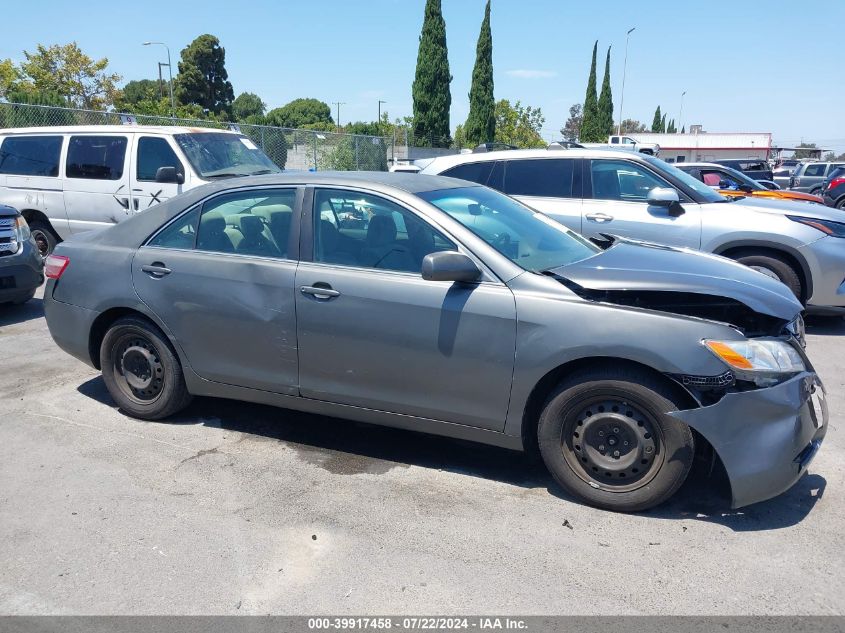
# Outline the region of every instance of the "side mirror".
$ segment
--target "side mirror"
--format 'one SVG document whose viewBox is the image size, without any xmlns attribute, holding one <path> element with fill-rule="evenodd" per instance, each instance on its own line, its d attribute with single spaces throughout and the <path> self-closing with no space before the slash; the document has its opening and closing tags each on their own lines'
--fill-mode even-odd
<svg viewBox="0 0 845 633">
<path fill-rule="evenodd" d="M 184 184 L 184 174 L 178 172 L 175 166 L 164 166 L 158 168 L 156 172 L 155 179 L 156 183 L 167 183 Z"/>
<path fill-rule="evenodd" d="M 442 251 L 427 254 L 422 261 L 421 273 L 424 280 L 432 281 L 475 282 L 481 276 L 481 272 L 474 262 L 467 256 L 461 253 L 453 251 Z"/>
<path fill-rule="evenodd" d="M 679 195 L 675 189 L 661 187 L 657 187 L 649 190 L 647 202 L 651 206 L 665 207 L 669 216 L 676 217 L 683 215 L 685 211 L 680 203 Z"/>
</svg>

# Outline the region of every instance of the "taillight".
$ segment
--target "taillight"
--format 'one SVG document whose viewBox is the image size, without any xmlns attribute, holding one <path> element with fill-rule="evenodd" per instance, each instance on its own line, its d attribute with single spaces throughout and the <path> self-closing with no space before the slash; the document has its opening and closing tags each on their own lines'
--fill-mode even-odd
<svg viewBox="0 0 845 633">
<path fill-rule="evenodd" d="M 68 267 L 70 261 L 69 258 L 64 256 L 51 254 L 46 257 L 44 271 L 47 278 L 55 279 L 59 279 Z"/>
<path fill-rule="evenodd" d="M 845 184 L 845 177 L 837 177 L 830 181 L 830 182 L 827 187 L 827 190 L 831 190 L 838 186 L 843 184 L 844 182 Z"/>
</svg>

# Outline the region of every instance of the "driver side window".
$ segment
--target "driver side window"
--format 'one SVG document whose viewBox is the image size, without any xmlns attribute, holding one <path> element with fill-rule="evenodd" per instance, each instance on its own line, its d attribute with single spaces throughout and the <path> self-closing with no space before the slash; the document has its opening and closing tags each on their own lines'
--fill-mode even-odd
<svg viewBox="0 0 845 633">
<path fill-rule="evenodd" d="M 396 204 L 380 197 L 358 192 L 333 189 L 320 189 L 315 192 L 314 205 L 314 261 L 332 264 L 405 272 L 420 273 L 423 259 L 427 254 L 438 251 L 456 250 L 456 246 L 422 219 Z"/>
<path fill-rule="evenodd" d="M 647 170 L 632 162 L 617 160 L 593 160 L 591 163 L 592 199 L 642 202 L 647 202 L 649 191 L 657 187 L 669 187 L 670 185 Z"/>
</svg>

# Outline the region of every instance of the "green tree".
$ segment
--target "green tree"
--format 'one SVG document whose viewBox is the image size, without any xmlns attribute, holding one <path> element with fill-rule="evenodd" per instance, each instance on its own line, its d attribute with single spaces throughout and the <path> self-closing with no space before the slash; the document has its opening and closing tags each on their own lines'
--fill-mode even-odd
<svg viewBox="0 0 845 633">
<path fill-rule="evenodd" d="M 256 116 L 263 116 L 266 110 L 266 106 L 259 96 L 253 93 L 247 92 L 239 94 L 232 104 L 232 114 L 235 121 L 242 122 L 246 122 L 247 117 Z"/>
<path fill-rule="evenodd" d="M 660 132 L 665 134 L 667 125 L 666 120 L 666 113 L 663 113 L 661 118 L 660 127 Z"/>
<path fill-rule="evenodd" d="M 16 105 L 0 110 L 0 127 L 28 127 L 58 125 L 72 125 L 76 123 L 73 112 L 66 110 L 57 111 L 40 108 L 28 108 L 27 105 L 62 107 L 66 108 L 70 105 L 65 97 L 56 93 L 46 93 L 35 91 L 31 90 L 11 91 L 7 93 L 6 98 L 10 103 L 19 104 L 26 104 L 20 106 Z"/>
<path fill-rule="evenodd" d="M 508 100 L 503 99 L 496 102 L 495 108 L 496 124 L 496 141 L 523 148 L 539 148 L 548 146 L 539 133 L 545 121 L 540 108 L 533 108 L 529 106 L 523 107 L 519 101 L 512 105 Z"/>
<path fill-rule="evenodd" d="M 37 46 L 35 52 L 24 51 L 25 60 L 20 64 L 19 73 L 22 78 L 20 90 L 38 92 L 44 94 L 58 94 L 65 98 L 70 105 L 90 109 L 101 109 L 112 104 L 117 92 L 116 84 L 122 79 L 119 74 L 105 72 L 109 62 L 107 58 L 95 60 L 83 53 L 75 41 L 65 45 Z"/>
<path fill-rule="evenodd" d="M 362 170 L 367 171 L 387 171 L 388 167 L 387 160 L 387 147 L 384 139 L 357 135 L 346 135 L 341 137 L 333 149 L 321 156 L 319 168 L 340 171 Z"/>
<path fill-rule="evenodd" d="M 455 149 L 463 149 L 470 146 L 466 138 L 464 125 L 460 124 L 456 127 L 455 133 L 453 137 L 453 143 L 452 147 Z"/>
<path fill-rule="evenodd" d="M 573 141 L 577 141 L 579 137 L 582 125 L 583 113 L 583 109 L 581 103 L 576 103 L 571 106 L 569 110 L 569 116 L 564 126 L 560 131 L 564 138 L 564 140 Z"/>
<path fill-rule="evenodd" d="M 6 98 L 8 93 L 17 89 L 17 85 L 21 78 L 19 70 L 14 64 L 11 59 L 0 60 L 0 98 Z"/>
<path fill-rule="evenodd" d="M 160 87 L 158 80 L 142 79 L 140 80 L 131 80 L 121 89 L 121 93 L 118 100 L 121 104 L 130 105 L 138 104 L 143 101 L 153 101 L 162 98 L 164 96 L 164 91 L 169 90 L 164 81 Z"/>
<path fill-rule="evenodd" d="M 682 126 L 681 133 L 684 134 L 686 133 L 685 128 L 685 126 Z"/>
<path fill-rule="evenodd" d="M 607 52 L 604 76 L 600 96 L 598 102 L 598 117 L 599 125 L 598 127 L 601 132 L 602 137 L 601 141 L 607 141 L 608 137 L 613 133 L 614 110 L 610 80 L 610 60 L 611 48 L 609 47 Z"/>
<path fill-rule="evenodd" d="M 450 132 L 450 110 L 451 102 L 450 83 L 452 79 L 449 68 L 445 24 L 441 9 L 441 0 L 426 0 L 424 19 L 420 37 L 415 77 L 412 87 L 414 130 L 414 142 L 418 145 L 429 145 L 437 147 L 449 147 L 451 143 Z"/>
<path fill-rule="evenodd" d="M 317 99 L 311 98 L 298 98 L 286 104 L 267 113 L 268 124 L 281 127 L 296 128 L 301 128 L 322 124 L 326 127 L 313 127 L 310 129 L 320 129 L 320 131 L 332 131 L 336 130 L 329 105 Z"/>
<path fill-rule="evenodd" d="M 658 105 L 656 110 L 654 116 L 651 127 L 651 132 L 656 133 L 661 132 L 661 109 L 659 105 Z"/>
<path fill-rule="evenodd" d="M 797 159 L 802 159 L 811 157 L 813 153 L 805 150 L 813 149 L 817 149 L 816 143 L 806 143 L 802 142 L 797 145 L 793 157 Z M 804 151 L 801 151 L 803 147 Z"/>
<path fill-rule="evenodd" d="M 594 45 L 590 70 L 583 109 L 583 116 L 581 124 L 579 139 L 584 142 L 600 142 L 605 139 L 601 129 L 601 123 L 599 119 L 599 112 L 597 96 L 596 77 L 596 68 L 597 42 Z"/>
<path fill-rule="evenodd" d="M 463 129 L 466 137 L 466 144 L 475 145 L 489 141 L 495 137 L 495 111 L 494 88 L 492 56 L 492 37 L 490 23 L 490 0 L 487 0 L 485 11 L 477 44 L 475 65 L 473 70 L 471 87 L 469 95 L 470 109 L 466 123 Z"/>
<path fill-rule="evenodd" d="M 357 121 L 359 122 L 350 123 L 345 126 L 343 130 L 345 133 L 352 134 L 372 136 L 381 136 L 381 127 L 378 121 L 369 122 Z"/>
<path fill-rule="evenodd" d="M 669 133 L 677 133 L 677 128 L 676 130 L 674 119 L 671 119 L 668 124 L 666 132 Z"/>
<path fill-rule="evenodd" d="M 228 74 L 225 67 L 225 49 L 221 46 L 218 38 L 209 34 L 203 34 L 195 39 L 181 51 L 181 60 L 178 64 L 178 75 L 175 81 L 175 95 L 179 102 L 185 104 L 198 104 L 203 110 L 217 114 L 229 112 L 234 96 L 232 85 L 228 80 Z"/>
<path fill-rule="evenodd" d="M 621 133 L 624 134 L 646 132 L 647 128 L 645 124 L 637 120 L 631 119 L 624 119 L 621 124 Z"/>
</svg>

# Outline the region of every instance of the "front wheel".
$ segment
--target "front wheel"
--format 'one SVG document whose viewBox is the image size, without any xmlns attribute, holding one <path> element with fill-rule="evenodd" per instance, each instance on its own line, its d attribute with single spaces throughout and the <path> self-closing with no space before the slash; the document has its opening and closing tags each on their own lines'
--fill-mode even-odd
<svg viewBox="0 0 845 633">
<path fill-rule="evenodd" d="M 105 334 L 100 351 L 101 370 L 109 393 L 121 409 L 133 417 L 148 420 L 157 420 L 170 416 L 187 406 L 191 400 L 179 360 L 166 337 L 155 325 L 140 317 L 126 317 L 116 321 Z"/>
<path fill-rule="evenodd" d="M 735 257 L 736 261 L 781 282 L 789 288 L 798 299 L 802 301 L 803 291 L 802 283 L 798 273 L 786 259 L 775 253 L 744 253 Z"/>
<path fill-rule="evenodd" d="M 614 511 L 632 512 L 649 509 L 668 499 L 681 485 L 688 475 L 694 457 L 694 441 L 690 427 L 666 414 L 679 409 L 670 390 L 647 373 L 624 368 L 587 370 L 576 373 L 563 382 L 547 401 L 538 424 L 538 441 L 543 460 L 553 477 L 564 489 L 593 506 Z"/>
<path fill-rule="evenodd" d="M 52 253 L 59 240 L 59 239 L 48 223 L 41 221 L 35 221 L 30 224 L 30 231 L 35 242 L 42 257 L 45 258 Z"/>
</svg>

